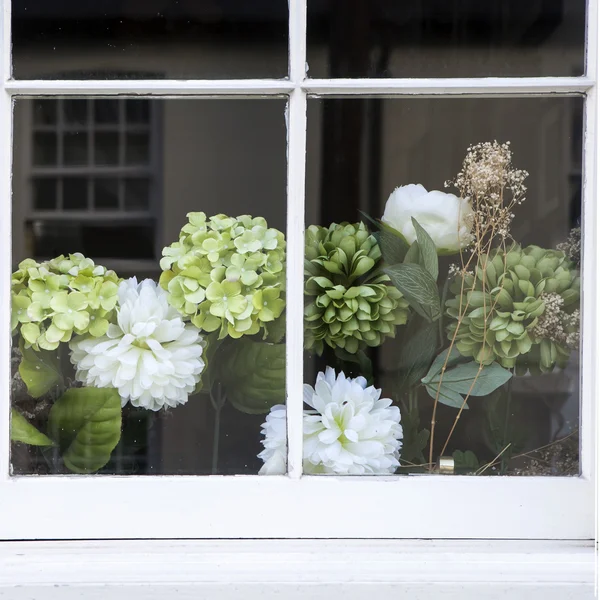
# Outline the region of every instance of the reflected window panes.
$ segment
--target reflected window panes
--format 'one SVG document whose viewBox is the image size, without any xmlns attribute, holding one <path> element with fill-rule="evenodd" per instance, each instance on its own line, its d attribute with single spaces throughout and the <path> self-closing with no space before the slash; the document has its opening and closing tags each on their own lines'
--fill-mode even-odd
<svg viewBox="0 0 600 600">
<path fill-rule="evenodd" d="M 319 371 L 326 376 L 306 398 L 304 467 L 307 473 L 369 474 L 437 472 L 440 459 L 442 472 L 494 475 L 577 475 L 579 471 L 579 355 L 581 168 L 581 98 L 557 97 L 522 99 L 309 99 L 308 130 L 305 296 L 305 382 L 315 387 Z M 337 406 L 335 387 L 355 390 L 346 404 Z M 392 405 L 374 404 L 373 389 L 373 384 Z M 456 184 L 443 185 L 463 171 Z"/>
<path fill-rule="evenodd" d="M 461 0 L 450 2 L 442 0 L 308 0 L 308 60 L 310 77 L 396 77 L 401 78 L 519 76 L 571 76 L 584 74 L 585 0 L 566 0 L 533 2 L 526 0 Z"/>
<path fill-rule="evenodd" d="M 20 79 L 179 79 L 270 77 L 278 78 L 287 76 L 288 4 L 285 0 L 145 0 L 81 2 L 76 0 L 49 2 L 41 0 L 14 0 L 12 4 L 13 75 Z"/>
<path fill-rule="evenodd" d="M 15 100 L 14 169 L 24 175 L 13 183 L 13 328 L 11 397 L 13 426 L 25 426 L 25 435 L 12 444 L 11 459 L 14 475 L 89 473 L 128 475 L 176 474 L 189 475 L 280 473 L 286 470 L 285 417 L 269 424 L 280 433 L 280 446 L 264 449 L 263 423 L 272 405 L 285 405 L 285 342 L 286 100 L 175 100 L 76 98 L 66 99 Z M 53 138 L 45 141 L 43 157 L 55 153 L 56 161 L 36 162 L 36 137 L 41 132 Z M 66 156 L 81 156 L 80 140 L 87 135 L 90 163 L 66 161 Z M 277 463 L 277 469 L 263 469 L 263 450 Z M 98 148 L 117 158 L 99 160 Z M 106 134 L 115 136 L 108 145 Z"/>
</svg>

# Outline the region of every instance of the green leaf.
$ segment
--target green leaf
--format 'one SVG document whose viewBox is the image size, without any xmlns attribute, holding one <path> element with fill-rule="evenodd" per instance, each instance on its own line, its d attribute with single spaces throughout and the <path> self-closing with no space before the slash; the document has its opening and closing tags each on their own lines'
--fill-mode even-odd
<svg viewBox="0 0 600 600">
<path fill-rule="evenodd" d="M 460 409 L 461 407 L 464 409 L 469 409 L 468 405 L 464 403 L 464 398 L 457 392 L 445 386 L 443 382 L 440 387 L 439 383 L 434 385 L 429 384 L 425 386 L 428 393 L 434 400 L 438 397 L 438 402 L 454 408 Z M 438 393 L 438 385 L 439 386 L 439 396 Z"/>
<path fill-rule="evenodd" d="M 421 264 L 421 256 L 419 246 L 417 240 L 411 244 L 404 258 L 403 262 L 409 264 Z"/>
<path fill-rule="evenodd" d="M 285 344 L 275 344 L 242 338 L 227 347 L 228 353 L 222 360 L 219 376 L 227 398 L 236 409 L 247 414 L 261 414 L 268 413 L 272 406 L 285 403 L 285 376 L 286 372 L 285 349 Z"/>
<path fill-rule="evenodd" d="M 361 215 L 378 231 L 374 234 L 380 247 L 384 261 L 390 265 L 396 264 L 402 262 L 408 250 L 409 245 L 399 232 L 382 222 L 374 219 L 360 210 Z"/>
<path fill-rule="evenodd" d="M 121 400 L 117 390 L 110 388 L 84 388 L 71 388 L 52 406 L 48 421 L 48 431 L 53 440 L 59 444 L 64 462 L 68 469 L 76 473 L 93 473 L 100 469 L 110 460 L 111 454 L 118 443 L 121 435 Z"/>
<path fill-rule="evenodd" d="M 26 420 L 27 419 L 15 409 L 11 409 L 10 438 L 12 441 L 19 442 L 34 446 L 52 446 L 54 445 L 52 441 Z"/>
<path fill-rule="evenodd" d="M 437 325 L 433 323 L 428 323 L 420 319 L 416 318 L 411 321 L 409 335 L 405 340 L 402 346 L 399 359 L 400 387 L 411 387 L 419 382 L 419 381 L 427 372 L 435 353 L 437 346 Z"/>
<path fill-rule="evenodd" d="M 402 414 L 403 441 L 401 453 L 401 460 L 407 463 L 412 463 L 415 465 L 421 465 L 426 462 L 424 451 L 427 445 L 429 438 L 429 430 L 425 429 L 419 430 L 419 421 L 418 414 L 412 416 L 409 410 L 405 410 Z"/>
<path fill-rule="evenodd" d="M 468 450 L 464 452 L 459 450 L 455 450 L 452 455 L 454 462 L 455 470 L 460 470 L 464 472 L 473 472 L 478 470 L 480 465 L 478 460 L 476 456 L 472 451 Z"/>
<path fill-rule="evenodd" d="M 440 318 L 441 314 L 440 299 L 436 282 L 428 271 L 425 270 L 422 266 L 414 264 L 398 264 L 382 269 L 389 277 L 395 287 L 403 294 L 405 298 L 414 310 L 429 321 L 434 321 Z"/>
<path fill-rule="evenodd" d="M 412 223 L 416 232 L 418 245 L 420 250 L 420 256 L 421 264 L 431 275 L 435 282 L 437 280 L 439 272 L 438 267 L 438 261 L 437 250 L 435 244 L 425 229 L 417 221 L 413 216 Z"/>
<path fill-rule="evenodd" d="M 362 349 L 353 354 L 340 347 L 335 347 L 334 353 L 338 359 L 346 363 L 358 365 L 358 372 L 355 376 L 362 375 L 367 381 L 369 386 L 374 384 L 373 367 L 372 363 L 367 354 Z M 343 367 L 347 376 L 351 375 L 346 367 Z"/>
<path fill-rule="evenodd" d="M 441 371 L 448 356 L 446 367 L 447 369 L 459 363 L 460 361 L 465 359 L 456 348 L 454 345 L 451 349 L 444 349 L 436 358 L 432 364 L 426 376 L 421 380 L 425 384 L 431 382 L 434 377 L 441 372 Z"/>
<path fill-rule="evenodd" d="M 503 385 L 512 377 L 512 373 L 495 362 L 480 369 L 479 363 L 471 361 L 465 364 L 461 364 L 451 369 L 446 370 L 443 379 L 443 385 L 452 390 L 461 394 L 473 396 L 485 396 L 490 394 L 495 390 Z M 440 373 L 431 379 L 430 383 L 436 385 L 440 378 Z"/>
<path fill-rule="evenodd" d="M 60 365 L 58 351 L 36 351 L 31 348 L 26 348 L 21 343 L 20 348 L 22 355 L 22 359 L 19 366 L 19 373 L 31 397 L 38 398 L 47 393 L 54 388 L 61 385 L 63 380 Z"/>
</svg>

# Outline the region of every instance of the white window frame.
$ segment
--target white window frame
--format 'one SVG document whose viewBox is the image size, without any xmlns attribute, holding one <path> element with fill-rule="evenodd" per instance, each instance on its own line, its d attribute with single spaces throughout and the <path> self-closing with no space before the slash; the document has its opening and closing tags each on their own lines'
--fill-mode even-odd
<svg viewBox="0 0 600 600">
<path fill-rule="evenodd" d="M 588 0 L 586 74 L 581 77 L 410 79 L 308 79 L 306 71 L 306 0 L 289 0 L 290 23 L 289 34 L 290 61 L 289 80 L 48 81 L 11 79 L 10 0 L 2 0 L 0 89 L 0 170 L 0 463 L 0 539 L 243 538 L 428 538 L 589 540 L 594 537 L 595 423 L 594 400 L 599 392 L 600 354 L 600 319 L 596 310 L 600 301 L 599 252 L 600 212 L 597 208 L 600 139 L 597 135 L 598 95 L 598 0 Z M 546 96 L 559 93 L 586 95 L 583 203 L 583 330 L 581 404 L 581 477 L 466 477 L 456 476 L 364 477 L 302 476 L 303 285 L 305 163 L 307 98 L 362 95 L 405 98 L 434 97 L 515 97 Z M 11 201 L 12 103 L 14 98 L 57 95 L 142 96 L 163 97 L 288 97 L 287 336 L 288 475 L 284 476 L 149 476 L 111 477 L 78 476 L 11 477 L 9 463 L 9 343 L 10 339 Z"/>
</svg>

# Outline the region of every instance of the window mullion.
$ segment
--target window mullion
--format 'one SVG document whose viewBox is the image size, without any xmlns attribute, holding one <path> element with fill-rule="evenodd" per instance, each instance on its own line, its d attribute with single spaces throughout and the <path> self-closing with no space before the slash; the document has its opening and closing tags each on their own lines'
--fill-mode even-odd
<svg viewBox="0 0 600 600">
<path fill-rule="evenodd" d="M 288 135 L 287 212 L 287 267 L 286 314 L 286 392 L 288 447 L 288 475 L 293 478 L 299 478 L 302 473 L 303 348 L 304 224 L 306 132 L 306 95 L 300 86 L 306 75 L 306 0 L 289 0 L 289 67 L 290 79 L 295 87 L 289 98 L 287 118 Z"/>
</svg>

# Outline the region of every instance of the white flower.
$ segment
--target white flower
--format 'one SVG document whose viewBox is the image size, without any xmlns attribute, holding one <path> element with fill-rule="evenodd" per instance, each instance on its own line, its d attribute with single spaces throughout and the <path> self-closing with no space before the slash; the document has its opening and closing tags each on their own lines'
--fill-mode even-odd
<svg viewBox="0 0 600 600">
<path fill-rule="evenodd" d="M 259 474 L 268 475 L 285 474 L 287 462 L 287 444 L 286 421 L 286 407 L 282 405 L 277 405 L 272 407 L 270 413 L 267 415 L 265 423 L 262 425 L 261 432 L 265 437 L 262 443 L 265 449 L 257 456 L 264 461 L 264 465 L 260 469 Z"/>
<path fill-rule="evenodd" d="M 454 253 L 468 245 L 472 239 L 471 232 L 473 220 L 473 212 L 468 199 L 462 199 L 452 194 L 436 191 L 428 192 L 421 184 L 410 184 L 396 188 L 387 200 L 382 221 L 401 233 L 407 242 L 411 245 L 416 239 L 416 233 L 411 219 L 414 218 L 427 232 L 435 244 L 440 254 Z"/>
<path fill-rule="evenodd" d="M 304 433 L 303 466 L 305 473 L 317 473 L 350 475 L 371 474 L 393 474 L 399 465 L 399 456 L 403 434 L 400 422 L 400 411 L 388 398 L 381 399 L 381 389 L 366 385 L 365 378 L 346 378 L 342 371 L 336 378 L 335 370 L 328 367 L 325 373 L 319 372 L 314 390 L 310 385 L 304 385 L 304 402 L 313 409 L 304 411 L 303 424 Z M 277 406 L 272 409 L 263 427 L 265 450 L 258 456 L 265 461 L 260 474 L 285 473 L 286 460 L 285 406 Z"/>
<path fill-rule="evenodd" d="M 78 336 L 71 341 L 71 361 L 77 368 L 76 378 L 89 386 L 100 387 L 113 387 L 119 390 L 123 407 L 129 400 L 133 406 L 139 406 L 156 411 L 164 406 L 173 407 L 187 402 L 188 396 L 196 387 L 205 364 L 201 357 L 203 350 L 203 338 L 194 326 L 185 324 L 177 310 L 167 303 L 167 294 L 153 280 L 147 279 L 138 284 L 135 277 L 121 283 L 118 290 L 117 324 L 111 324 L 103 337 Z"/>
</svg>

